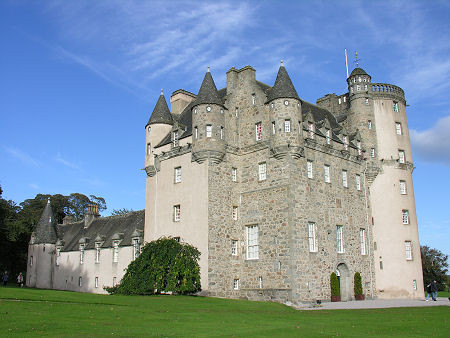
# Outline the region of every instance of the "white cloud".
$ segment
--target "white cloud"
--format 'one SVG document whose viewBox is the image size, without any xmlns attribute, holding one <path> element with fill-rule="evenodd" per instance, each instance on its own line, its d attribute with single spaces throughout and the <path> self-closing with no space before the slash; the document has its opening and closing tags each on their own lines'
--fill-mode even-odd
<svg viewBox="0 0 450 338">
<path fill-rule="evenodd" d="M 3 146 L 4 150 L 11 156 L 16 159 L 28 165 L 30 165 L 35 167 L 39 167 L 40 163 L 30 155 L 27 153 L 17 148 L 13 147 Z"/>
<path fill-rule="evenodd" d="M 83 172 L 83 169 L 78 165 L 73 162 L 63 158 L 61 154 L 59 153 L 58 153 L 55 159 L 58 162 L 69 168 L 82 172 Z"/>
<path fill-rule="evenodd" d="M 40 186 L 34 183 L 30 183 L 29 186 L 30 187 L 36 190 L 40 190 Z"/>
<path fill-rule="evenodd" d="M 438 162 L 450 165 L 450 116 L 439 119 L 434 126 L 426 130 L 420 131 L 412 129 L 410 131 L 411 142 L 414 155 L 426 161 L 433 162 Z"/>
</svg>

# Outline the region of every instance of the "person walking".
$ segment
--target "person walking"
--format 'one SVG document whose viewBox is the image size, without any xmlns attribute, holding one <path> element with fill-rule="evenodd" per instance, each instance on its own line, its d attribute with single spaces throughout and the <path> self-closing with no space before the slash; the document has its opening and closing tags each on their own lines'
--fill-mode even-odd
<svg viewBox="0 0 450 338">
<path fill-rule="evenodd" d="M 3 286 L 6 286 L 8 281 L 8 276 L 7 271 L 5 271 L 2 278 L 3 284 Z"/>
<path fill-rule="evenodd" d="M 23 277 L 22 272 L 20 272 L 17 278 L 17 283 L 19 287 L 23 287 Z"/>
<path fill-rule="evenodd" d="M 437 283 L 435 279 L 431 284 L 431 292 L 433 293 L 431 293 L 433 301 L 437 301 L 438 292 Z"/>
<path fill-rule="evenodd" d="M 426 301 L 428 301 L 431 294 L 432 294 L 431 287 L 431 282 L 426 286 L 426 290 L 427 294 L 426 297 Z"/>
</svg>

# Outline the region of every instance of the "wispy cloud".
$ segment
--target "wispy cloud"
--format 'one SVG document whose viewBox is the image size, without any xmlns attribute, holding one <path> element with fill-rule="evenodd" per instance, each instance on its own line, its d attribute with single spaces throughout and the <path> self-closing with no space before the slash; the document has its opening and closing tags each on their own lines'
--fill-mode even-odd
<svg viewBox="0 0 450 338">
<path fill-rule="evenodd" d="M 29 186 L 30 187 L 36 190 L 40 190 L 41 189 L 40 186 L 34 183 L 30 183 Z"/>
<path fill-rule="evenodd" d="M 40 162 L 27 153 L 15 147 L 3 146 L 4 150 L 11 156 L 27 165 L 32 165 L 30 166 L 38 167 L 40 166 Z"/>
<path fill-rule="evenodd" d="M 410 137 L 414 155 L 419 157 L 423 160 L 431 162 L 437 162 L 450 165 L 450 116 L 442 118 L 432 127 L 426 130 L 420 131 L 412 129 L 410 131 Z"/>
<path fill-rule="evenodd" d="M 59 152 L 55 158 L 56 161 L 62 164 L 67 167 L 78 171 L 83 172 L 83 169 L 77 164 L 73 162 L 63 158 L 61 154 Z"/>
</svg>

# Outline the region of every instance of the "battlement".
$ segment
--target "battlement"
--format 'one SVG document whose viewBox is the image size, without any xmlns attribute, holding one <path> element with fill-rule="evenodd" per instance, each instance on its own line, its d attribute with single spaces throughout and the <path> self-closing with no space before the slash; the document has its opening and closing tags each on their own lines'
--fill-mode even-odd
<svg viewBox="0 0 450 338">
<path fill-rule="evenodd" d="M 387 97 L 397 99 L 402 101 L 405 102 L 404 90 L 397 86 L 391 84 L 381 83 L 373 83 L 371 84 L 372 88 L 372 92 L 375 97 L 379 96 L 380 97 Z"/>
</svg>

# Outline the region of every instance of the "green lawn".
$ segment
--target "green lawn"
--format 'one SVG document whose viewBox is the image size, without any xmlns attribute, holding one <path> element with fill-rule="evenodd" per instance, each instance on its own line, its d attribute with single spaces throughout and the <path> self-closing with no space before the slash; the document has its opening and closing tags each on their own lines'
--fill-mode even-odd
<svg viewBox="0 0 450 338">
<path fill-rule="evenodd" d="M 182 296 L 111 296 L 59 291 L 0 287 L 0 333 L 1 337 L 38 335 L 55 336 L 144 336 L 148 335 L 171 336 L 231 336 L 242 337 L 255 336 L 259 337 L 270 336 L 368 336 L 447 336 L 450 331 L 449 322 L 449 307 L 402 308 L 389 309 L 298 311 L 278 303 L 258 302 Z"/>
</svg>

